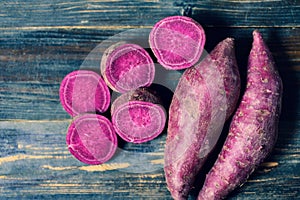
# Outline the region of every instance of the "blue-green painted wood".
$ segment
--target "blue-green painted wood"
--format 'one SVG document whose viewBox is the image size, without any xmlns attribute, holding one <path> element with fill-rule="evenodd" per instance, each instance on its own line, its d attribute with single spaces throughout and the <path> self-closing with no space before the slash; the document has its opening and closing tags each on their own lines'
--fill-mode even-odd
<svg viewBox="0 0 300 200">
<path fill-rule="evenodd" d="M 207 35 L 205 48 L 208 52 L 220 41 L 226 37 L 234 37 L 236 42 L 236 53 L 243 80 L 245 82 L 247 58 L 251 45 L 253 29 L 258 28 L 262 33 L 274 56 L 284 83 L 283 107 L 278 141 L 273 152 L 264 167 L 259 168 L 242 187 L 233 192 L 227 199 L 300 199 L 300 52 L 300 2 L 296 0 L 243 1 L 239 0 L 195 1 L 142 0 L 129 1 L 125 0 L 111 1 L 92 0 L 40 1 L 2 0 L 0 6 L 0 199 L 136 199 L 171 199 L 164 180 L 161 161 L 165 137 L 165 133 L 155 140 L 143 145 L 123 144 L 122 148 L 132 153 L 148 151 L 150 156 L 124 160 L 123 154 L 127 159 L 129 154 L 121 153 L 106 165 L 93 168 L 80 163 L 70 155 L 65 144 L 65 133 L 71 119 L 60 106 L 58 92 L 60 82 L 66 74 L 79 68 L 92 50 L 108 38 L 132 29 L 149 28 L 161 18 L 172 15 L 186 15 L 192 17 L 202 24 Z M 147 173 L 131 173 L 135 166 L 147 168 Z M 173 84 L 178 78 L 170 78 L 168 83 Z"/>
<path fill-rule="evenodd" d="M 45 198 L 50 199 L 78 198 L 107 199 L 120 199 L 124 198 L 135 199 L 171 199 L 166 187 L 161 163 L 154 162 L 163 158 L 163 149 L 165 138 L 165 133 L 161 136 L 148 144 L 147 152 L 154 153 L 148 156 L 148 163 L 141 157 L 135 156 L 136 160 L 132 161 L 120 154 L 115 156 L 105 167 L 92 167 L 79 162 L 69 154 L 65 141 L 65 133 L 70 121 L 60 121 L 44 122 L 38 121 L 0 122 L 1 129 L 0 138 L 2 142 L 0 148 L 0 186 L 1 190 L 0 199 L 4 199 L 8 197 L 19 199 Z M 300 147 L 300 126 L 288 121 L 282 121 L 280 125 L 279 138 L 276 146 L 271 156 L 266 162 L 275 166 L 271 167 L 262 167 L 254 173 L 244 185 L 230 195 L 229 199 L 291 199 L 299 195 L 300 179 L 299 167 Z M 122 147 L 121 151 L 136 153 L 146 152 L 142 145 L 128 145 Z M 152 171 L 138 173 L 129 169 L 135 164 L 139 164 L 140 168 L 152 166 Z M 156 149 L 148 148 L 155 145 Z M 114 170 L 114 166 L 121 167 Z M 122 163 L 129 163 L 127 166 Z"/>
</svg>

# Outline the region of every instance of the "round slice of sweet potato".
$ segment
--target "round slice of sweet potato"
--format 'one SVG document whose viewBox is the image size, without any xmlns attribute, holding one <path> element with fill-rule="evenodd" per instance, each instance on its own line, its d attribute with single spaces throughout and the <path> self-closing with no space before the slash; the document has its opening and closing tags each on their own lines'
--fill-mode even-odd
<svg viewBox="0 0 300 200">
<path fill-rule="evenodd" d="M 109 87 L 113 90 L 117 92 L 124 93 L 136 89 L 140 87 L 149 86 L 153 82 L 155 74 L 155 68 L 154 63 L 148 52 L 139 45 L 129 43 L 121 42 L 116 44 L 109 47 L 105 52 L 102 58 L 100 67 L 102 76 Z"/>
<path fill-rule="evenodd" d="M 65 76 L 61 83 L 59 92 L 60 96 L 60 100 L 61 104 L 68 114 L 69 113 L 73 117 L 80 114 L 85 113 L 98 112 L 102 113 L 106 111 L 110 104 L 110 93 L 108 88 L 101 76 L 95 72 L 86 70 L 78 70 L 72 72 Z"/>
<path fill-rule="evenodd" d="M 203 50 L 206 39 L 205 33 L 201 25 L 197 22 L 191 18 L 184 16 L 171 16 L 163 19 L 156 23 L 152 29 L 149 36 L 149 43 L 152 50 L 158 61 L 161 65 L 167 69 L 176 70 L 188 68 L 194 65 L 199 60 Z"/>
<path fill-rule="evenodd" d="M 108 119 L 103 116 L 95 114 L 86 114 L 79 116 L 73 120 L 68 129 L 66 140 L 70 153 L 81 162 L 92 165 L 96 165 L 104 163 L 109 160 L 113 156 L 116 151 L 117 147 L 117 137 L 115 132 L 111 123 Z"/>
<path fill-rule="evenodd" d="M 141 101 L 130 101 L 123 104 L 114 110 L 112 118 L 112 122 L 116 132 L 121 138 L 128 142 L 141 143 L 149 141 L 157 137 L 163 130 L 165 126 L 166 120 L 166 113 L 164 108 L 160 105 L 149 102 Z"/>
</svg>

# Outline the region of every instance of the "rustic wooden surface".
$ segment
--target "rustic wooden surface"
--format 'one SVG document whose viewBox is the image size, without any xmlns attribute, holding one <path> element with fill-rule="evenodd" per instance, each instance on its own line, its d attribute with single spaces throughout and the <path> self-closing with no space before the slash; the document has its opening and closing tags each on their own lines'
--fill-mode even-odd
<svg viewBox="0 0 300 200">
<path fill-rule="evenodd" d="M 102 42 L 110 37 L 131 29 L 148 29 L 161 18 L 172 15 L 186 15 L 192 17 L 202 24 L 207 34 L 206 50 L 210 51 L 218 42 L 226 37 L 235 37 L 238 62 L 243 80 L 252 39 L 251 32 L 256 28 L 261 31 L 273 54 L 284 83 L 283 107 L 279 130 L 278 142 L 271 156 L 261 168 L 257 170 L 243 186 L 232 193 L 227 199 L 300 199 L 300 28 L 300 2 L 296 0 L 243 1 L 239 0 L 197 1 L 143 0 L 85 0 L 48 1 L 34 0 L 2 0 L 0 4 L 0 169 L 0 199 L 150 199 L 171 199 L 164 180 L 162 162 L 165 133 L 156 140 L 143 145 L 124 144 L 117 157 L 108 163 L 100 166 L 88 166 L 74 159 L 69 153 L 65 144 L 65 133 L 71 119 L 60 106 L 58 92 L 60 82 L 66 74 L 79 68 L 92 50 Z M 175 79 L 169 78 L 169 83 L 174 84 Z"/>
</svg>

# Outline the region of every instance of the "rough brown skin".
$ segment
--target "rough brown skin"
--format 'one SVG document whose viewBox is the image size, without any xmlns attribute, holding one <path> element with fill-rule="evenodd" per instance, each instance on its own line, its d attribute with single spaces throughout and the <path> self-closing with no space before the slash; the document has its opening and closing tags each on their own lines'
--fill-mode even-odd
<svg viewBox="0 0 300 200">
<path fill-rule="evenodd" d="M 225 121 L 232 113 L 235 108 L 239 96 L 240 86 L 240 80 L 238 68 L 236 63 L 233 39 L 227 38 L 218 44 L 210 54 L 199 65 L 187 69 L 182 76 L 175 91 L 169 111 L 169 117 L 168 132 L 165 151 L 165 164 L 164 168 L 167 185 L 171 194 L 174 199 L 187 199 L 190 190 L 194 182 L 196 175 L 203 165 L 209 153 L 213 148 L 220 134 Z"/>
<path fill-rule="evenodd" d="M 282 86 L 282 81 L 274 65 L 272 57 L 268 48 L 264 42 L 260 33 L 256 29 L 253 33 L 253 43 L 248 62 L 248 68 L 247 87 L 237 111 L 230 126 L 229 134 L 221 151 L 218 158 L 213 167 L 207 175 L 204 185 L 198 196 L 198 200 L 212 200 L 221 199 L 225 197 L 233 190 L 245 182 L 249 176 L 269 154 L 273 148 L 277 138 L 278 124 L 281 106 Z"/>
</svg>

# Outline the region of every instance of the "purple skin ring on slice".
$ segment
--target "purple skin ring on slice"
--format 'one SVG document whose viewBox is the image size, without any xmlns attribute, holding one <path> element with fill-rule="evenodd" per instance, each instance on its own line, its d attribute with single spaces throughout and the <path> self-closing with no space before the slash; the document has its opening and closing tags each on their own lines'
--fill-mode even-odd
<svg viewBox="0 0 300 200">
<path fill-rule="evenodd" d="M 153 82 L 155 74 L 155 68 L 154 63 L 148 52 L 138 45 L 122 42 L 120 42 L 110 46 L 104 53 L 102 58 L 100 67 L 102 75 L 107 85 L 113 90 L 120 93 L 125 93 L 131 90 L 136 89 L 140 87 L 149 86 Z"/>
<path fill-rule="evenodd" d="M 156 23 L 152 29 L 149 36 L 149 43 L 152 50 L 158 61 L 161 65 L 167 69 L 174 70 L 186 69 L 192 66 L 198 62 L 203 51 L 206 38 L 204 30 L 200 24 L 191 18 L 183 16 L 171 16 L 163 19 Z"/>
<path fill-rule="evenodd" d="M 117 147 L 117 137 L 115 132 L 111 123 L 108 119 L 103 116 L 95 114 L 85 114 L 77 117 L 73 120 L 68 129 L 66 140 L 70 153 L 81 162 L 92 165 L 96 165 L 104 163 L 113 157 L 116 151 Z"/>
<path fill-rule="evenodd" d="M 93 113 L 98 112 L 102 113 L 106 111 L 110 104 L 110 92 L 107 86 L 101 76 L 95 72 L 86 70 L 78 70 L 72 72 L 65 76 L 61 83 L 59 92 L 60 96 L 60 100 L 61 104 L 67 113 L 73 117 L 80 114 L 85 113 Z"/>
</svg>

